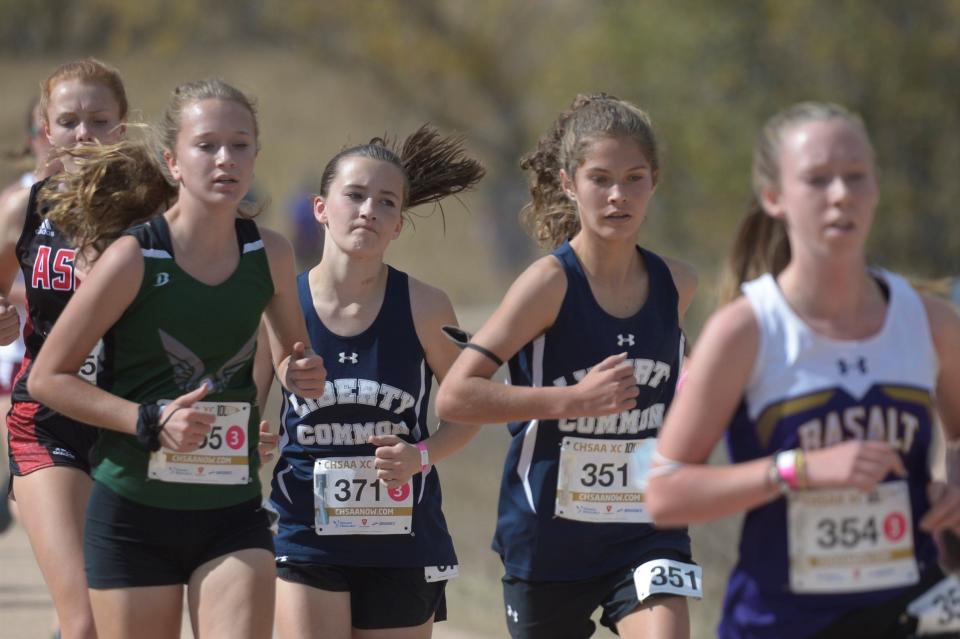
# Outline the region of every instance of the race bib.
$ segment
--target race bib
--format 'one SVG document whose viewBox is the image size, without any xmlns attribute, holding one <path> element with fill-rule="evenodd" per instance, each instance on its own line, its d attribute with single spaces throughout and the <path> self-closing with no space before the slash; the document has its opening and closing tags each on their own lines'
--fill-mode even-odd
<svg viewBox="0 0 960 639">
<path fill-rule="evenodd" d="M 99 366 L 99 361 L 103 348 L 103 342 L 101 338 L 97 343 L 92 351 L 86 358 L 78 373 L 81 378 L 90 383 L 95 385 L 97 382 L 97 374 Z"/>
<path fill-rule="evenodd" d="M 588 438 L 564 437 L 562 441 L 556 495 L 555 515 L 566 519 L 598 523 L 648 523 L 652 521 L 644 506 L 644 495 L 651 458 L 656 446 L 656 438 L 633 440 L 605 440 Z"/>
<path fill-rule="evenodd" d="M 851 489 L 800 491 L 788 494 L 788 532 L 791 590 L 796 593 L 846 593 L 899 587 L 916 583 L 919 579 L 919 571 L 915 558 L 909 493 L 905 480 L 879 484 L 871 493 Z"/>
<path fill-rule="evenodd" d="M 413 504 L 412 480 L 399 487 L 389 489 L 378 480 L 373 456 L 354 457 L 338 457 L 317 459 L 314 466 L 313 485 L 315 512 L 315 530 L 317 535 L 406 534 L 411 533 Z"/>
<path fill-rule="evenodd" d="M 210 431 L 197 450 L 189 453 L 181 453 L 165 448 L 152 452 L 148 463 L 148 478 L 175 483 L 236 485 L 249 483 L 248 427 L 251 405 L 245 402 L 196 402 L 192 408 L 213 414 L 215 418 Z M 160 405 L 166 405 L 171 400 L 161 400 Z"/>
<path fill-rule="evenodd" d="M 638 598 L 641 603 L 650 596 L 656 594 L 667 594 L 699 599 L 703 598 L 702 577 L 702 568 L 697 565 L 664 558 L 648 561 L 634 570 L 634 579 Z"/>
<path fill-rule="evenodd" d="M 425 566 L 425 581 L 429 583 L 449 580 L 459 575 L 457 564 L 450 566 Z"/>
<path fill-rule="evenodd" d="M 935 586 L 909 604 L 906 611 L 918 620 L 916 631 L 917 636 L 934 635 L 960 631 L 960 579 L 954 574 L 938 582 Z"/>
</svg>

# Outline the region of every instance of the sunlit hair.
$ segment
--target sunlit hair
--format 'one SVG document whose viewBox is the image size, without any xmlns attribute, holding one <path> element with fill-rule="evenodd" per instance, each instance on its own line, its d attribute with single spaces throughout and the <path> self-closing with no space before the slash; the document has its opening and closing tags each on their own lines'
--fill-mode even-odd
<svg viewBox="0 0 960 639">
<path fill-rule="evenodd" d="M 460 193 L 474 186 L 486 173 L 479 162 L 467 156 L 463 136 L 456 135 L 443 137 L 429 125 L 424 125 L 399 144 L 391 143 L 381 137 L 373 138 L 369 143 L 343 149 L 328 162 L 321 176 L 320 195 L 326 198 L 339 169 L 341 161 L 350 157 L 363 157 L 388 163 L 397 167 L 404 177 L 403 210 L 427 203 L 438 203 L 446 197 Z"/>
<path fill-rule="evenodd" d="M 60 82 L 70 79 L 79 79 L 85 82 L 100 84 L 110 90 L 117 103 L 120 121 L 125 121 L 128 111 L 128 103 L 123 83 L 119 72 L 114 68 L 92 57 L 66 63 L 57 67 L 41 85 L 40 102 L 41 115 L 45 123 L 49 123 L 48 110 L 53 89 Z"/>
<path fill-rule="evenodd" d="M 659 158 L 657 142 L 649 115 L 634 104 L 605 93 L 578 95 L 568 110 L 560 114 L 550 129 L 540 140 L 536 149 L 521 159 L 520 168 L 529 172 L 531 200 L 521 211 L 521 223 L 542 248 L 554 248 L 575 236 L 581 228 L 575 204 L 567 196 L 563 189 L 560 174 L 562 168 L 571 179 L 583 162 L 592 142 L 600 138 L 631 138 L 638 146 L 651 168 L 655 184 L 659 174 Z"/>
<path fill-rule="evenodd" d="M 50 179 L 40 196 L 49 208 L 47 214 L 81 251 L 91 247 L 99 254 L 128 227 L 163 211 L 173 204 L 178 194 L 178 186 L 169 175 L 166 163 L 161 160 L 163 151 L 173 153 L 180 130 L 182 110 L 189 104 L 208 99 L 230 100 L 242 105 L 251 113 L 256 131 L 256 118 L 253 101 L 237 89 L 219 80 L 204 80 L 180 85 L 174 91 L 159 132 L 145 126 L 132 127 L 144 131 L 144 139 L 129 138 L 112 145 L 94 144 L 59 150 L 56 156 L 69 156 L 76 167 L 74 173 L 61 172 Z M 253 216 L 242 208 L 237 212 L 246 217 Z"/>
<path fill-rule="evenodd" d="M 215 99 L 233 102 L 242 106 L 250 113 L 253 122 L 255 139 L 259 149 L 259 128 L 255 100 L 238 89 L 220 79 L 205 79 L 182 84 L 175 88 L 172 95 L 164 116 L 161 127 L 161 141 L 165 149 L 173 154 L 181 127 L 183 110 L 187 105 L 206 100 Z"/>
<path fill-rule="evenodd" d="M 869 144 L 869 135 L 860 116 L 842 106 L 833 103 L 803 102 L 791 106 L 770 118 L 763 127 L 754 150 L 752 172 L 752 196 L 746 216 L 741 223 L 724 271 L 720 288 L 721 303 L 730 301 L 738 296 L 743 283 L 767 273 L 778 274 L 786 267 L 792 257 L 784 223 L 766 213 L 761 204 L 763 190 L 778 187 L 780 182 L 780 159 L 783 140 L 788 130 L 807 122 L 841 120 L 859 129 Z"/>
<path fill-rule="evenodd" d="M 140 140 L 127 140 L 111 145 L 79 145 L 70 149 L 60 151 L 58 155 L 69 155 L 76 169 L 71 172 L 61 171 L 49 179 L 40 196 L 48 208 L 46 215 L 69 237 L 80 254 L 89 254 L 88 249 L 93 249 L 96 254 L 100 253 L 127 228 L 162 212 L 176 200 L 177 190 L 165 177 L 157 154 L 152 145 Z"/>
</svg>

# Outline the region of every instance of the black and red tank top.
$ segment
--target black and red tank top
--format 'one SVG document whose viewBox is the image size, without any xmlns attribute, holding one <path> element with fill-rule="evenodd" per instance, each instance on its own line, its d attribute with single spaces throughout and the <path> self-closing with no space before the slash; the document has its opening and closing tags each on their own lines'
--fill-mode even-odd
<svg viewBox="0 0 960 639">
<path fill-rule="evenodd" d="M 22 270 L 26 292 L 27 317 L 23 330 L 25 349 L 24 361 L 15 383 L 13 397 L 14 402 L 33 402 L 26 387 L 29 370 L 40 349 L 72 295 L 78 283 L 74 270 L 75 249 L 64 234 L 53 225 L 52 221 L 43 216 L 44 204 L 40 201 L 39 194 L 47 179 L 32 185 L 28 202 L 24 226 L 16 247 L 16 254 Z"/>
</svg>

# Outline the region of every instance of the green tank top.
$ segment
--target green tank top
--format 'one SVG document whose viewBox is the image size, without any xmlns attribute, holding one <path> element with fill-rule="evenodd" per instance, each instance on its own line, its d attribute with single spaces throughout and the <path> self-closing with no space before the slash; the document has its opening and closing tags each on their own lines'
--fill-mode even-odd
<svg viewBox="0 0 960 639">
<path fill-rule="evenodd" d="M 144 260 L 144 276 L 135 299 L 105 336 L 98 385 L 119 396 L 142 404 L 174 399 L 206 382 L 212 387 L 203 402 L 245 402 L 251 404 L 245 431 L 232 433 L 236 442 L 246 443 L 250 479 L 244 484 L 231 485 L 171 482 L 148 478 L 149 453 L 138 444 L 136 437 L 104 429 L 94 450 L 94 478 L 128 499 L 150 506 L 188 510 L 212 509 L 233 505 L 260 496 L 257 455 L 259 414 L 252 371 L 260 316 L 274 293 L 267 257 L 258 229 L 253 221 L 238 218 L 235 226 L 241 257 L 237 268 L 225 282 L 212 287 L 196 280 L 176 265 L 167 221 L 160 215 L 125 232 L 139 240 Z"/>
</svg>

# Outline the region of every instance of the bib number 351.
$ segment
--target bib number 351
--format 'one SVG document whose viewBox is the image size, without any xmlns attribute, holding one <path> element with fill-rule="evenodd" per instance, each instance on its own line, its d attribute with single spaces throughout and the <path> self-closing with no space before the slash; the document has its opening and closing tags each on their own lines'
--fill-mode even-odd
<svg viewBox="0 0 960 639">
<path fill-rule="evenodd" d="M 675 595 L 699 599 L 703 597 L 702 578 L 702 569 L 699 565 L 668 559 L 657 559 L 644 563 L 634 570 L 634 580 L 637 591 L 638 598 L 641 603 L 650 596 L 656 594 L 664 594 Z"/>
<path fill-rule="evenodd" d="M 960 631 L 960 579 L 955 575 L 950 575 L 942 580 L 932 588 L 909 604 L 906 611 L 918 620 L 916 632 L 917 636 L 939 635 Z"/>
</svg>

